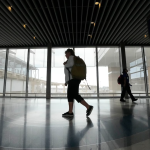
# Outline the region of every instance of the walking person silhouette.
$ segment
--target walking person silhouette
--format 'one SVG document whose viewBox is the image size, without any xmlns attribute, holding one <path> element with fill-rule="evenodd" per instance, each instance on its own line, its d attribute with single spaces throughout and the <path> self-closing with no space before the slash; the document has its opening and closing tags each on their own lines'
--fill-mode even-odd
<svg viewBox="0 0 150 150">
<path fill-rule="evenodd" d="M 72 49 L 68 49 L 65 51 L 65 55 L 67 59 L 67 61 L 63 63 L 64 67 L 65 77 L 65 86 L 69 85 L 68 86 L 67 89 L 67 94 L 69 109 L 69 111 L 61 115 L 63 116 L 70 117 L 74 116 L 73 111 L 73 102 L 75 98 L 79 104 L 80 103 L 87 108 L 86 115 L 87 116 L 89 116 L 91 113 L 93 109 L 93 106 L 89 105 L 79 94 L 79 85 L 81 81 L 80 79 L 73 78 L 72 74 L 71 73 L 72 68 L 74 64 L 74 57 L 76 57 L 73 50 Z"/>
<path fill-rule="evenodd" d="M 135 98 L 131 92 L 130 86 L 132 86 L 129 82 L 129 77 L 127 73 L 128 71 L 125 67 L 123 70 L 123 75 L 124 81 L 122 85 L 121 85 L 123 89 L 121 95 L 120 101 L 123 102 L 127 102 L 122 98 L 124 98 L 126 91 L 127 91 L 130 96 L 131 100 L 132 98 L 132 102 L 137 101 L 137 99 L 135 99 Z"/>
</svg>

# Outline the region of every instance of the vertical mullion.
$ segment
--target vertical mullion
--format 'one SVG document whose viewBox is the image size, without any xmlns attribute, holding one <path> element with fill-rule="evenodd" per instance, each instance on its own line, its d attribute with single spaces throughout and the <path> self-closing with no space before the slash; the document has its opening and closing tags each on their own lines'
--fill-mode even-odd
<svg viewBox="0 0 150 150">
<path fill-rule="evenodd" d="M 120 70 L 120 75 L 122 70 L 123 70 L 122 66 L 122 62 L 121 51 L 121 47 L 119 47 L 119 58 Z"/>
<path fill-rule="evenodd" d="M 29 68 L 30 54 L 30 48 L 28 48 L 27 62 L 26 76 L 26 97 L 28 97 L 28 89 L 29 75 Z"/>
<path fill-rule="evenodd" d="M 123 67 L 122 63 L 121 50 L 121 45 L 119 48 L 119 57 L 120 69 L 120 74 L 122 74 L 122 69 L 123 71 L 122 65 Z M 122 91 L 122 86 L 121 88 L 121 93 Z"/>
<path fill-rule="evenodd" d="M 76 111 L 75 109 L 75 105 L 73 105 L 74 115 Z M 75 53 L 75 47 L 73 47 L 74 55 Z M 79 89 L 80 91 L 80 88 Z M 73 102 L 74 102 L 74 101 L 73 100 Z"/>
<path fill-rule="evenodd" d="M 78 30 L 77 25 L 78 27 L 77 18 L 77 14 L 78 16 L 77 9 L 77 0 L 76 1 L 76 44 L 78 44 L 77 39 L 77 34 L 78 36 L 77 32 L 78 34 L 77 28 Z"/>
<path fill-rule="evenodd" d="M 98 48 L 96 46 L 96 68 L 97 82 L 97 96 L 99 99 L 99 76 L 98 63 Z"/>
<path fill-rule="evenodd" d="M 7 47 L 6 52 L 5 65 L 4 79 L 3 88 L 3 96 L 5 96 L 6 90 L 6 85 L 7 75 L 8 61 L 9 49 Z"/>
<path fill-rule="evenodd" d="M 51 59 L 52 47 L 51 43 L 48 43 L 47 50 L 47 75 L 46 88 L 46 98 L 49 99 L 50 99 L 51 95 Z"/>
<path fill-rule="evenodd" d="M 145 57 L 145 53 L 143 45 L 141 48 L 142 52 L 143 65 L 144 73 L 145 89 L 146 95 L 147 97 L 148 95 L 148 88 L 147 75 L 147 71 Z"/>
</svg>

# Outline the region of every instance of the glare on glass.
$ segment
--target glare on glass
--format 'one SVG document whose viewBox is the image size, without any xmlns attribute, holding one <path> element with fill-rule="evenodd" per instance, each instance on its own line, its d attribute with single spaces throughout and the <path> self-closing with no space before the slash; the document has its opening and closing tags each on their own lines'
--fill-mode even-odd
<svg viewBox="0 0 150 150">
<path fill-rule="evenodd" d="M 30 53 L 29 68 L 29 82 L 28 87 L 29 93 L 31 93 L 31 95 L 29 94 L 31 97 L 32 95 L 32 93 L 38 93 L 38 96 L 44 96 L 46 93 L 46 78 L 47 62 L 47 48 L 43 48 L 39 49 L 30 49 Z"/>
<path fill-rule="evenodd" d="M 129 71 L 128 73 L 131 86 L 131 89 L 133 93 L 145 93 L 145 89 L 144 74 L 143 65 L 142 52 L 141 47 L 126 47 L 125 49 L 126 55 L 126 59 L 127 67 Z"/>
<path fill-rule="evenodd" d="M 6 49 L 0 49 L 0 86 L 1 84 L 0 89 L 0 95 L 2 95 L 3 91 L 4 75 L 5 65 Z"/>
<path fill-rule="evenodd" d="M 26 91 L 26 75 L 27 59 L 27 51 L 29 50 L 25 49 L 9 49 L 8 62 L 7 74 L 6 89 L 6 93 L 11 93 L 17 96 L 22 96 L 21 92 L 22 93 L 25 93 Z"/>
<path fill-rule="evenodd" d="M 117 83 L 117 79 L 120 74 L 120 70 L 119 53 L 119 48 L 117 47 L 99 47 L 98 50 L 98 60 L 99 78 L 99 90 L 100 96 L 119 96 L 121 92 L 121 86 Z"/>
</svg>

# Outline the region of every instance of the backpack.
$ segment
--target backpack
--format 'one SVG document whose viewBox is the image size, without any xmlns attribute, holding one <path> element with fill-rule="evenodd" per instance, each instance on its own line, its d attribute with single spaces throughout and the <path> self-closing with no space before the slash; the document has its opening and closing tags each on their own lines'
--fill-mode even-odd
<svg viewBox="0 0 150 150">
<path fill-rule="evenodd" d="M 117 80 L 118 84 L 123 84 L 124 82 L 124 76 L 121 74 L 118 78 Z"/>
<path fill-rule="evenodd" d="M 79 57 L 75 56 L 74 57 L 74 64 L 70 73 L 69 67 L 68 69 L 67 67 L 68 72 L 72 75 L 73 79 L 77 79 L 84 80 L 85 79 L 86 81 L 86 65 L 83 59 L 82 59 L 78 56 Z M 88 89 L 89 88 L 91 90 L 90 86 L 89 86 L 87 82 Z"/>
<path fill-rule="evenodd" d="M 71 71 L 71 76 L 72 74 L 73 79 L 78 79 L 82 80 L 86 79 L 86 65 L 84 61 L 82 61 L 84 60 L 79 57 L 80 56 L 76 57 L 78 56 L 74 56 L 74 64 Z"/>
</svg>

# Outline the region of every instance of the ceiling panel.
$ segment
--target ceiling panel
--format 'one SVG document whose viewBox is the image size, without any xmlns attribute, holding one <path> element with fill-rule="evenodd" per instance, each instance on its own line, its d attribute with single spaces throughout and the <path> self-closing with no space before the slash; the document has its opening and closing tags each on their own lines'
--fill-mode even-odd
<svg viewBox="0 0 150 150">
<path fill-rule="evenodd" d="M 84 45 L 88 46 L 97 45 L 118 45 L 122 42 L 132 45 L 144 44 L 149 45 L 150 43 L 150 39 L 148 35 L 147 19 L 150 14 L 150 0 L 94 0 L 30 0 L 1 0 L 0 3 L 1 10 L 0 13 L 0 47 L 7 46 L 43 46 L 50 42 L 54 46 L 62 46 L 75 45 L 73 46 Z M 99 2 L 101 5 L 95 5 L 95 2 Z M 7 8 L 11 6 L 11 11 Z M 22 27 L 25 23 L 26 28 Z M 147 37 L 143 36 L 147 34 Z"/>
</svg>

